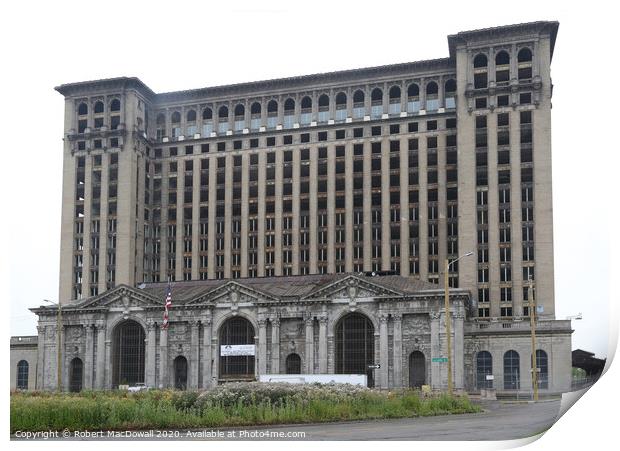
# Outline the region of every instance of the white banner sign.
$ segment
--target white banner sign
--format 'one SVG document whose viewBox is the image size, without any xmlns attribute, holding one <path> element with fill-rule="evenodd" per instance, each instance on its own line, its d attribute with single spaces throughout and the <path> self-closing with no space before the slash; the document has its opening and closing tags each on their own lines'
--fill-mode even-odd
<svg viewBox="0 0 620 451">
<path fill-rule="evenodd" d="M 255 345 L 251 344 L 245 345 L 221 345 L 220 356 L 255 356 Z"/>
</svg>

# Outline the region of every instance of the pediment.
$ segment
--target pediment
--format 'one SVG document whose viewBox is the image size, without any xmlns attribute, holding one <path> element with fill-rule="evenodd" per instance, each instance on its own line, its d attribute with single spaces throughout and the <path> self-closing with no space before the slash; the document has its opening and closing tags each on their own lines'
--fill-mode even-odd
<svg viewBox="0 0 620 451">
<path fill-rule="evenodd" d="M 131 308 L 152 306 L 155 305 L 163 305 L 163 300 L 158 299 L 143 291 L 124 285 L 120 285 L 95 297 L 88 299 L 83 303 L 75 306 L 78 308 L 90 308 L 105 307 L 110 309 L 117 308 L 122 308 L 126 310 Z"/>
<path fill-rule="evenodd" d="M 403 295 L 401 293 L 353 275 L 351 275 L 319 288 L 306 296 L 306 299 L 326 298 L 329 299 L 354 299 L 375 297 L 389 295 L 396 296 Z"/>
<path fill-rule="evenodd" d="M 235 281 L 230 281 L 222 285 L 211 290 L 188 303 L 189 304 L 203 304 L 208 303 L 213 304 L 220 303 L 241 304 L 269 301 L 277 301 L 278 299 L 266 293 Z"/>
</svg>

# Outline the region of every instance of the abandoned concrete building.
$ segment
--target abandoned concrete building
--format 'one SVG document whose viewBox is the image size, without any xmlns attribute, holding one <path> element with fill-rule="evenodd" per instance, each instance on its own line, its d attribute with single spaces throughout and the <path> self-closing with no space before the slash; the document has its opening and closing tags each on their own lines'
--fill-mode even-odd
<svg viewBox="0 0 620 451">
<path fill-rule="evenodd" d="M 551 62 L 559 23 L 537 22 L 463 32 L 448 36 L 449 58 L 157 94 L 135 77 L 63 84 L 55 89 L 65 97 L 65 118 L 60 287 L 62 382 L 63 389 L 106 388 L 142 383 L 154 387 L 200 388 L 232 380 L 254 379 L 259 374 L 366 374 L 370 385 L 383 388 L 430 386 L 441 390 L 447 383 L 443 268 L 448 267 L 453 380 L 456 388 L 471 391 L 489 388 L 511 393 L 532 390 L 529 280 L 536 298 L 538 384 L 543 393 L 569 391 L 571 370 L 571 323 L 555 319 L 551 163 Z M 34 371 L 38 389 L 57 387 L 57 307 L 43 306 L 32 309 L 39 317 L 36 360 L 25 361 Z M 16 385 L 30 387 L 32 372 L 16 362 Z M 169 328 L 161 328 L 169 279 L 172 286 Z"/>
</svg>

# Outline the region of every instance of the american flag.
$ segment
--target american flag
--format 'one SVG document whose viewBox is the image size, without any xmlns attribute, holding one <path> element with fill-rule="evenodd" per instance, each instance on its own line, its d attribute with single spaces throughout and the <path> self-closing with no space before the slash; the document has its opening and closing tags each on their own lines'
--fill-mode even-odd
<svg viewBox="0 0 620 451">
<path fill-rule="evenodd" d="M 171 291 L 172 289 L 171 282 L 169 279 L 168 283 L 166 300 L 165 301 L 165 307 L 162 326 L 163 330 L 168 328 L 169 316 L 169 307 L 171 307 L 172 303 Z"/>
</svg>

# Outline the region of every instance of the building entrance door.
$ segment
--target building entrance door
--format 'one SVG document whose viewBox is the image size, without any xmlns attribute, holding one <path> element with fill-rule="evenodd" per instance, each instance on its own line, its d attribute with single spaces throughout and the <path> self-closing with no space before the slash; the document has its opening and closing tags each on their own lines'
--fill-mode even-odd
<svg viewBox="0 0 620 451">
<path fill-rule="evenodd" d="M 423 353 L 419 351 L 415 351 L 410 354 L 409 360 L 409 386 L 412 388 L 419 388 L 426 383 L 426 377 L 425 358 Z"/>
</svg>

